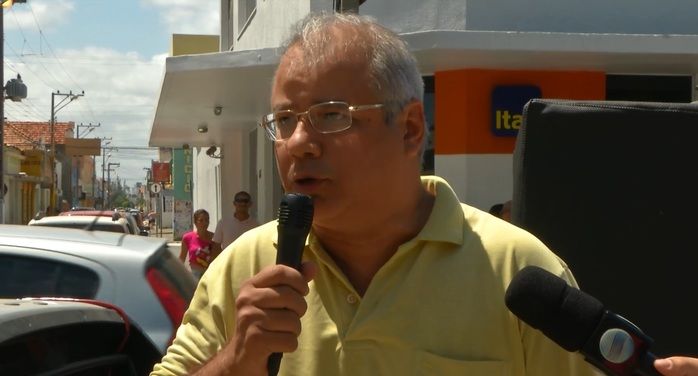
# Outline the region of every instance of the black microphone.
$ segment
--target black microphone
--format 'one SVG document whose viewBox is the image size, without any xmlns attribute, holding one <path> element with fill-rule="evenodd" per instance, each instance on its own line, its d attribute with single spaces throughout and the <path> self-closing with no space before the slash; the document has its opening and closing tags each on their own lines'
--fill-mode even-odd
<svg viewBox="0 0 698 376">
<path fill-rule="evenodd" d="M 305 242 L 311 227 L 314 209 L 311 196 L 292 193 L 284 195 L 281 201 L 278 213 L 278 226 L 277 251 L 276 264 L 283 264 L 294 268 L 300 270 Z M 277 376 L 282 356 L 282 353 L 272 353 L 268 359 L 267 367 L 269 376 Z"/>
<path fill-rule="evenodd" d="M 653 340 L 642 332 L 637 326 L 621 316 L 607 310 L 599 300 L 567 284 L 564 280 L 541 268 L 534 266 L 527 266 L 515 275 L 506 291 L 505 302 L 510 311 L 527 324 L 541 331 L 549 338 L 566 350 L 572 352 L 579 351 L 587 361 L 609 375 L 620 376 L 642 375 L 647 376 L 660 376 L 653 364 L 656 356 L 647 350 L 653 344 Z"/>
</svg>

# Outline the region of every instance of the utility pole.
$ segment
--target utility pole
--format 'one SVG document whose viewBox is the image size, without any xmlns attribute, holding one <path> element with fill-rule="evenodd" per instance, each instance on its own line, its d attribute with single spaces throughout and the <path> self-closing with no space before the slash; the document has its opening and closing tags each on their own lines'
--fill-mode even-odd
<svg viewBox="0 0 698 376">
<path fill-rule="evenodd" d="M 4 181 L 4 175 L 5 171 L 4 167 L 5 163 L 4 150 L 4 97 L 5 95 L 3 87 L 2 94 L 2 98 L 0 101 L 0 224 L 4 224 L 4 198 L 5 194 L 4 189 L 5 184 Z M 4 3 L 0 8 L 0 57 L 4 62 Z M 4 63 L 0 65 L 0 84 L 4 79 Z"/>
<path fill-rule="evenodd" d="M 55 148 L 56 150 L 55 137 L 55 114 L 74 100 L 84 95 L 84 91 L 80 94 L 73 94 L 71 90 L 69 93 L 61 93 L 58 91 L 51 93 L 51 112 L 50 125 L 51 147 L 51 156 L 50 160 L 51 166 L 51 180 L 50 203 L 50 208 L 53 214 L 56 209 L 56 170 L 55 172 L 56 163 L 55 159 L 56 155 Z M 55 100 L 56 95 L 64 97 L 56 105 Z M 57 108 L 56 106 L 61 106 Z"/>
<path fill-rule="evenodd" d="M 104 177 L 105 155 L 105 151 L 107 147 L 111 142 L 112 138 L 103 137 L 100 142 L 105 142 L 99 146 L 101 148 L 100 152 L 102 156 L 102 162 L 101 166 L 102 172 L 101 187 L 100 192 L 101 190 L 101 205 L 104 209 Z M 93 185 L 93 197 L 95 197 L 94 187 L 96 186 L 96 163 L 94 166 L 94 179 L 95 183 Z M 94 155 L 93 158 L 94 160 Z"/>
<path fill-rule="evenodd" d="M 106 205 L 105 184 L 105 176 L 106 164 L 108 160 L 111 156 L 111 152 L 107 157 L 106 149 L 112 150 L 115 148 L 107 146 L 111 143 L 111 137 L 109 138 L 104 138 L 101 140 L 108 140 L 101 147 L 102 161 L 101 170 L 102 168 L 101 191 L 101 200 L 102 208 L 104 209 Z"/>
<path fill-rule="evenodd" d="M 80 138 L 80 128 L 82 127 L 86 127 L 87 131 L 83 136 L 87 135 L 89 133 L 95 129 L 101 126 L 101 122 L 96 124 L 92 124 L 91 122 L 88 124 L 80 124 L 76 125 L 77 129 L 75 138 Z"/>
<path fill-rule="evenodd" d="M 144 192 L 143 197 L 145 201 L 145 205 L 148 213 L 149 211 L 150 213 L 151 205 L 151 197 L 152 191 L 151 193 L 150 187 L 152 179 L 152 169 L 144 166 L 143 170 L 147 171 L 146 176 L 146 180 Z M 146 199 L 147 196 L 147 201 Z"/>
<path fill-rule="evenodd" d="M 4 198 L 6 193 L 5 188 L 4 175 L 5 171 L 4 142 L 4 111 L 5 89 L 3 85 L 0 101 L 0 224 L 4 224 L 4 205 L 5 203 Z M 0 0 L 0 61 L 4 61 L 4 9 L 12 6 L 13 2 L 6 0 Z M 4 63 L 0 65 L 0 85 L 4 80 Z M 25 3 L 27 0 L 15 0 L 14 3 Z M 26 86 L 24 86 L 24 94 L 23 98 L 26 98 Z M 20 100 L 22 97 L 18 97 L 19 99 L 12 98 L 12 100 Z M 21 84 L 21 80 L 18 74 L 19 83 Z"/>
<path fill-rule="evenodd" d="M 74 197 L 81 197 L 82 189 L 80 183 L 80 172 L 82 163 L 84 160 L 83 156 L 79 156 L 81 157 L 77 161 L 76 167 L 77 169 L 76 173 L 75 190 Z M 101 123 L 96 124 L 94 125 L 90 122 L 89 124 L 85 124 L 81 123 L 76 125 L 77 131 L 76 129 L 75 138 L 78 139 L 80 138 L 80 127 L 87 127 L 87 130 L 83 136 L 84 136 L 91 132 L 96 128 L 101 126 Z M 94 200 L 94 173 L 96 165 L 95 164 L 95 157 L 92 155 L 93 169 L 92 197 Z"/>
<path fill-rule="evenodd" d="M 107 207 L 111 209 L 111 199 L 110 195 L 111 191 L 111 187 L 110 172 L 112 171 L 116 171 L 111 169 L 112 166 L 119 167 L 120 167 L 120 163 L 110 163 L 112 162 L 108 163 L 107 172 L 108 177 L 107 178 L 107 186 L 108 190 L 107 197 Z"/>
</svg>

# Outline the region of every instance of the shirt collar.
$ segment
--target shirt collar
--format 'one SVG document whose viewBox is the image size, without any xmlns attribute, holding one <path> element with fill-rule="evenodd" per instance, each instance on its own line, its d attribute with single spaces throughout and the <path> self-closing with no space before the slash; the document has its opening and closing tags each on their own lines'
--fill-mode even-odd
<svg viewBox="0 0 698 376">
<path fill-rule="evenodd" d="M 436 176 L 422 176 L 422 183 L 427 190 L 435 196 L 434 204 L 428 219 L 421 231 L 417 235 L 415 239 L 429 241 L 446 242 L 461 245 L 463 242 L 464 231 L 463 233 L 464 216 L 460 201 L 451 187 L 444 179 Z"/>
<path fill-rule="evenodd" d="M 421 181 L 426 190 L 435 196 L 434 205 L 427 221 L 422 229 L 415 238 L 415 240 L 445 242 L 462 245 L 464 235 L 463 230 L 464 216 L 460 201 L 451 187 L 444 179 L 436 176 L 422 176 Z M 310 235 L 306 238 L 305 245 L 319 244 L 317 239 L 311 228 Z M 277 245 L 277 240 L 275 237 L 272 244 Z"/>
</svg>

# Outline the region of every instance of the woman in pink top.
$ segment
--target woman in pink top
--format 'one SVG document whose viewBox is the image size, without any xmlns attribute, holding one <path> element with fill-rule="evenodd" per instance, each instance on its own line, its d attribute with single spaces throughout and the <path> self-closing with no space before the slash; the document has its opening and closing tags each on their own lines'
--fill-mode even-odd
<svg viewBox="0 0 698 376">
<path fill-rule="evenodd" d="M 193 215 L 195 230 L 184 234 L 181 243 L 181 249 L 179 257 L 182 262 L 185 262 L 185 256 L 192 273 L 196 279 L 198 281 L 212 260 L 211 245 L 211 240 L 213 236 L 212 232 L 208 231 L 209 221 L 209 214 L 205 209 L 200 209 L 195 211 Z"/>
</svg>

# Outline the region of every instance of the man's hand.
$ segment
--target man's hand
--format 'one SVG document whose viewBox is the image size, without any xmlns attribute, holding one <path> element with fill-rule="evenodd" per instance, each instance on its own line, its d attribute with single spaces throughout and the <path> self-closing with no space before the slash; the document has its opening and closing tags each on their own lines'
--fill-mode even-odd
<svg viewBox="0 0 698 376">
<path fill-rule="evenodd" d="M 698 376 L 698 358 L 683 357 L 677 356 L 664 359 L 659 359 L 655 361 L 654 366 L 662 375 L 669 376 Z"/>
<path fill-rule="evenodd" d="M 316 275 L 316 264 L 307 262 L 302 265 L 301 272 L 284 265 L 275 265 L 264 268 L 257 274 L 242 284 L 236 302 L 236 330 L 233 338 L 212 361 L 200 370 L 200 374 L 234 374 L 254 376 L 263 376 L 267 374 L 267 359 L 273 352 L 293 352 L 298 346 L 297 338 L 301 331 L 300 319 L 307 310 L 307 304 L 304 297 L 309 291 L 308 282 Z"/>
</svg>

